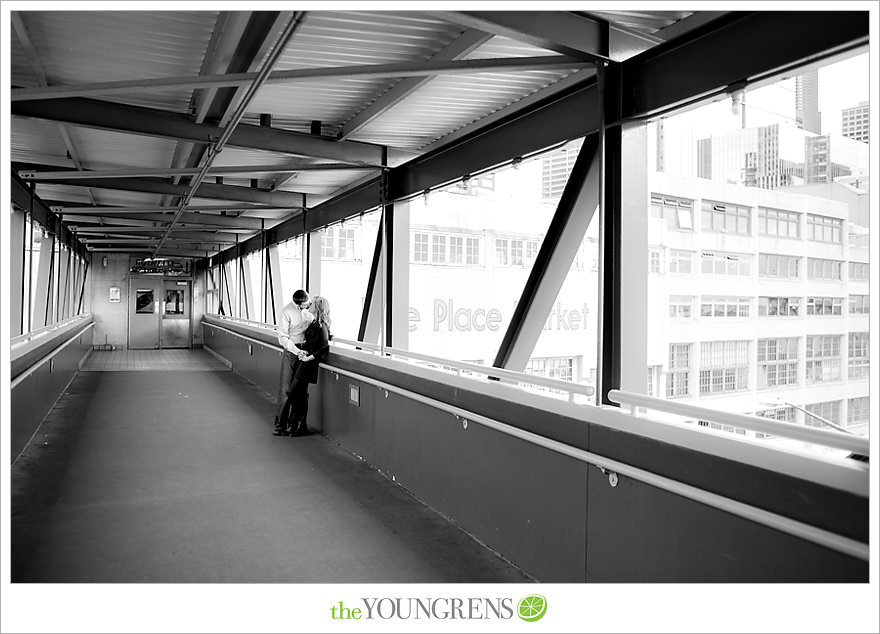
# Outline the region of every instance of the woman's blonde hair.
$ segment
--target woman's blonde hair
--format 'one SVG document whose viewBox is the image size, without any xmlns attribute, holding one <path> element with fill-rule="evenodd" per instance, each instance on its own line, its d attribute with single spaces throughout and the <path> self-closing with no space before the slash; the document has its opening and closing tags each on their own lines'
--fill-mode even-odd
<svg viewBox="0 0 880 634">
<path fill-rule="evenodd" d="M 322 296 L 314 296 L 312 299 L 311 308 L 315 317 L 315 321 L 319 324 L 329 327 L 331 323 L 330 309 L 329 302 Z"/>
</svg>

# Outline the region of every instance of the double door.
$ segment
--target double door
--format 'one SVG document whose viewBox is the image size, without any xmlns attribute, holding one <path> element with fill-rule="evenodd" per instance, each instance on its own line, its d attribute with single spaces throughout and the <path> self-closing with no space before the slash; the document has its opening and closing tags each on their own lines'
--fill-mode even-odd
<svg viewBox="0 0 880 634">
<path fill-rule="evenodd" d="M 129 297 L 129 337 L 128 348 L 133 349 L 149 349 L 190 348 L 192 327 L 191 320 L 191 281 L 157 278 L 145 278 L 131 277 Z"/>
</svg>

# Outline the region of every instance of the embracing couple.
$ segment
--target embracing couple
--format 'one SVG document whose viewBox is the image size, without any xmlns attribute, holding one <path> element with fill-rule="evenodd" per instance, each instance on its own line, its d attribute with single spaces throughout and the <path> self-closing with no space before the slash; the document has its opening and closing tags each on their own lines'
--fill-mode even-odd
<svg viewBox="0 0 880 634">
<path fill-rule="evenodd" d="M 298 290 L 293 294 L 292 301 L 282 309 L 277 328 L 279 342 L 283 350 L 278 403 L 274 420 L 273 436 L 299 436 L 308 434 L 306 419 L 308 408 L 308 384 L 317 382 L 319 363 L 325 361 L 329 351 L 330 306 L 324 297 L 316 296 L 311 300 L 305 290 Z"/>
</svg>

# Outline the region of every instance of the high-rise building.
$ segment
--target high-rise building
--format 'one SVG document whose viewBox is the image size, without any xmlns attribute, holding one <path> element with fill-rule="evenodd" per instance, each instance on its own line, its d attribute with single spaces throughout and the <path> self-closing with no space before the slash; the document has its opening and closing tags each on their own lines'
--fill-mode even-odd
<svg viewBox="0 0 880 634">
<path fill-rule="evenodd" d="M 821 116 L 818 105 L 819 82 L 818 69 L 798 76 L 795 81 L 795 94 L 797 127 L 816 134 L 821 134 Z"/>
<path fill-rule="evenodd" d="M 842 121 L 841 132 L 843 136 L 865 143 L 869 143 L 869 105 L 867 101 L 862 101 L 857 107 L 842 109 Z"/>
<path fill-rule="evenodd" d="M 826 421 L 864 435 L 868 431 L 869 297 L 867 227 L 852 221 L 867 209 L 868 193 L 841 183 L 825 183 L 776 191 L 658 173 L 650 176 L 649 276 L 647 305 L 652 312 L 648 319 L 647 392 L 651 395 L 698 404 L 720 410 L 754 414 L 808 426 L 823 427 Z M 755 435 L 743 429 L 694 421 L 732 434 Z"/>
<path fill-rule="evenodd" d="M 735 130 L 725 134 L 697 141 L 696 175 L 703 178 L 765 189 L 773 189 L 801 184 L 831 182 L 840 176 L 868 174 L 868 153 L 865 145 L 841 136 L 816 135 L 802 129 L 779 124 Z"/>
</svg>

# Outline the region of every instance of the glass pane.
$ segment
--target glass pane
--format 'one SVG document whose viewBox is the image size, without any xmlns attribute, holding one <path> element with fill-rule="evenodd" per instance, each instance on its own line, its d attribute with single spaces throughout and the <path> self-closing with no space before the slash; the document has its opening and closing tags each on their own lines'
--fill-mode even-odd
<svg viewBox="0 0 880 634">
<path fill-rule="evenodd" d="M 345 339 L 357 340 L 364 306 L 365 296 L 382 214 L 376 210 L 345 222 L 341 234 L 346 247 L 342 250 L 322 251 L 321 266 L 321 295 L 325 296 L 330 304 L 332 321 L 331 330 L 335 336 Z M 426 239 L 423 243 L 425 257 L 427 257 L 429 243 Z"/>
<path fill-rule="evenodd" d="M 740 413 L 774 411 L 787 403 L 797 424 L 806 424 L 802 409 L 817 400 L 816 384 L 820 384 L 822 400 L 830 402 L 826 418 L 846 419 L 848 402 L 868 396 L 867 381 L 855 378 L 861 370 L 849 371 L 858 362 L 841 356 L 852 321 L 863 317 L 842 307 L 854 295 L 869 295 L 869 281 L 858 275 L 863 264 L 869 262 L 868 145 L 843 123 L 842 110 L 867 106 L 869 79 L 868 54 L 862 53 L 816 68 L 795 69 L 774 83 L 746 90 L 741 111 L 733 113 L 729 97 L 647 123 L 647 199 L 688 198 L 702 212 L 692 234 L 672 231 L 655 219 L 648 204 L 643 212 L 649 235 L 646 247 L 667 252 L 688 249 L 701 254 L 702 263 L 687 282 L 663 269 L 652 275 L 647 285 L 647 366 L 661 366 L 660 375 L 676 372 L 699 386 L 687 393 L 667 395 L 716 409 Z M 699 355 L 686 371 L 669 366 L 669 345 L 688 344 L 703 347 L 705 343 L 746 342 L 753 346 L 764 340 L 764 361 L 743 356 L 740 344 L 716 358 L 714 347 Z M 687 325 L 670 317 L 669 299 L 686 289 L 703 297 L 701 309 Z M 708 306 L 708 297 L 737 297 L 742 306 L 758 301 L 758 315 L 753 319 L 728 319 L 740 313 L 729 304 Z M 786 444 L 782 438 L 761 438 L 762 442 Z M 750 231 L 750 218 L 758 221 L 758 231 Z M 727 317 L 722 331 L 715 316 Z M 799 310 L 800 302 L 807 302 L 808 310 Z"/>
<path fill-rule="evenodd" d="M 164 311 L 166 315 L 184 315 L 184 290 L 172 289 L 174 290 L 166 290 L 165 303 Z"/>
<path fill-rule="evenodd" d="M 426 235 L 430 258 L 422 259 L 420 250 L 414 249 L 409 268 L 409 348 L 413 351 L 439 357 L 490 365 L 494 362 L 503 337 L 510 323 L 569 172 L 576 158 L 579 145 L 570 144 L 547 155 L 527 158 L 514 167 L 509 165 L 463 183 L 456 183 L 409 200 L 411 242 L 420 246 Z M 557 364 L 582 372 L 581 350 L 567 347 L 564 354 L 558 352 L 559 344 L 551 346 L 539 341 L 531 357 L 549 360 L 540 371 L 546 375 L 569 376 L 569 370 L 559 370 Z M 573 297 L 552 313 L 550 329 L 570 328 L 581 316 L 582 298 Z M 588 253 L 576 262 L 581 274 L 586 276 L 592 262 Z M 465 258 L 447 257 L 452 245 L 463 244 Z"/>
<path fill-rule="evenodd" d="M 136 313 L 143 314 L 154 314 L 154 291 L 151 289 L 136 289 Z"/>
</svg>

